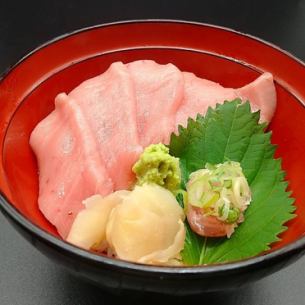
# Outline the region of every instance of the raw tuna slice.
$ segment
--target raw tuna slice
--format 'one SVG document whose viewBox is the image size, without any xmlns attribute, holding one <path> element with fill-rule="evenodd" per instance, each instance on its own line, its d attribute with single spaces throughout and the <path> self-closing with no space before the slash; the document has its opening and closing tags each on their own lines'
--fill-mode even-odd
<svg viewBox="0 0 305 305">
<path fill-rule="evenodd" d="M 77 104 L 65 94 L 61 94 L 57 96 L 55 103 L 56 108 L 50 115 L 38 124 L 32 133 L 30 143 L 37 157 L 39 169 L 39 197 L 38 201 L 40 209 L 48 220 L 55 226 L 62 237 L 66 238 L 70 230 L 70 228 L 78 212 L 84 207 L 82 201 L 89 196 L 99 193 L 105 196 L 113 191 L 113 186 L 107 172 L 104 164 L 98 153 L 95 137 L 91 132 L 84 117 L 82 112 Z"/>
<path fill-rule="evenodd" d="M 185 85 L 184 100 L 182 105 L 177 112 L 176 121 L 176 125 L 186 126 L 188 117 L 194 118 L 198 113 L 205 114 L 209 106 L 214 107 L 218 103 L 223 103 L 224 100 L 232 100 L 236 98 L 240 98 L 244 101 L 249 100 L 253 111 L 260 109 L 261 111 L 261 121 L 269 122 L 271 119 L 274 113 L 276 105 L 276 94 L 272 75 L 269 73 L 264 73 L 253 82 L 239 89 L 225 88 L 217 83 L 196 77 L 195 74 L 183 72 Z"/>
<path fill-rule="evenodd" d="M 276 93 L 273 81 L 273 76 L 269 73 L 264 73 L 258 78 L 254 81 L 247 85 L 241 88 L 236 90 L 238 96 L 244 100 L 248 100 L 251 102 L 251 106 L 252 110 L 260 110 L 260 116 L 261 114 L 260 120 L 264 122 L 270 122 L 274 114 L 276 106 Z"/>
<path fill-rule="evenodd" d="M 173 64 L 162 65 L 150 60 L 143 60 L 130 63 L 127 66 L 131 74 L 135 88 L 137 103 L 137 124 L 141 146 L 145 147 L 154 143 L 168 143 L 171 132 L 175 129 L 176 122 L 175 121 L 176 113 L 183 100 L 184 88 L 184 82 L 182 73 Z"/>
<path fill-rule="evenodd" d="M 112 64 L 106 72 L 98 76 L 84 82 L 69 94 L 76 102 L 81 109 L 84 116 L 87 120 L 89 126 L 95 136 L 96 140 L 97 149 L 106 166 L 107 171 L 113 182 L 115 190 L 124 189 L 128 189 L 134 180 L 134 176 L 131 170 L 133 164 L 135 163 L 143 149 L 139 142 L 136 121 L 136 103 L 134 85 L 127 69 L 120 61 Z"/>
<path fill-rule="evenodd" d="M 261 119 L 269 122 L 275 110 L 276 98 L 272 75 L 267 72 L 253 82 L 239 89 L 225 88 L 214 82 L 198 78 L 194 74 L 180 71 L 173 64 L 161 65 L 149 60 L 131 62 L 125 66 L 122 62 L 113 63 L 106 72 L 82 83 L 68 95 L 62 93 L 56 98 L 54 111 L 36 126 L 31 136 L 30 143 L 38 159 L 39 171 L 39 207 L 49 221 L 55 225 L 63 238 L 67 237 L 73 221 L 80 210 L 84 208 L 82 201 L 94 194 L 106 195 L 115 190 L 128 189 L 135 179 L 131 169 L 145 146 L 159 142 L 168 143 L 171 132 L 175 131 L 178 124 L 186 125 L 188 117 L 194 117 L 199 113 L 204 114 L 209 106 L 239 97 L 244 100 L 249 99 L 253 110 L 261 109 Z"/>
</svg>

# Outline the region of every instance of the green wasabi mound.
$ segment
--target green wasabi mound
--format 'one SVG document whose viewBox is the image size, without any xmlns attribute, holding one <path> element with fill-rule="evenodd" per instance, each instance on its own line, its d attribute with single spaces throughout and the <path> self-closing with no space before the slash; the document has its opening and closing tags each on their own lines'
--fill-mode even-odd
<svg viewBox="0 0 305 305">
<path fill-rule="evenodd" d="M 161 186 L 173 192 L 179 189 L 181 181 L 181 174 L 179 164 L 179 159 L 174 157 L 169 154 L 169 148 L 160 143 L 158 144 L 153 144 L 145 148 L 144 152 L 140 156 L 139 160 L 133 165 L 132 171 L 136 174 L 137 180 L 137 185 L 150 184 L 156 184 Z"/>
</svg>

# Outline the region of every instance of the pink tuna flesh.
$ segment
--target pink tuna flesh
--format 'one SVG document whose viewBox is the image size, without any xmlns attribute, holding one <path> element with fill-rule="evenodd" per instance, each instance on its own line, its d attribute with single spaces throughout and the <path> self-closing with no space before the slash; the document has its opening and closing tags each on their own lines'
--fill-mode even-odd
<svg viewBox="0 0 305 305">
<path fill-rule="evenodd" d="M 39 207 L 48 220 L 55 225 L 61 237 L 66 238 L 76 215 L 84 208 L 82 201 L 93 194 L 106 195 L 117 189 L 128 189 L 134 182 L 135 178 L 131 169 L 145 147 L 153 143 L 168 143 L 170 134 L 177 130 L 178 123 L 186 127 L 188 117 L 195 118 L 198 113 L 204 115 L 209 106 L 213 107 L 218 103 L 240 97 L 243 101 L 250 100 L 252 110 L 261 110 L 261 120 L 269 122 L 274 114 L 276 103 L 276 95 L 272 75 L 266 72 L 249 84 L 239 89 L 225 88 L 214 82 L 196 77 L 193 73 L 182 72 L 171 64 L 160 65 L 150 60 L 141 60 L 124 65 L 120 62 L 113 63 L 106 72 L 82 83 L 68 95 L 62 93 L 57 96 L 54 111 L 36 126 L 31 136 L 30 143 L 37 157 L 39 169 Z M 213 222 L 213 234 L 224 229 Z M 198 213 L 188 215 L 190 224 L 197 219 Z"/>
<path fill-rule="evenodd" d="M 249 100 L 252 110 L 255 111 L 259 109 L 261 110 L 261 121 L 269 122 L 271 119 L 274 113 L 276 105 L 276 94 L 272 75 L 269 73 L 265 73 L 249 84 L 239 89 L 225 88 L 214 82 L 196 77 L 194 74 L 184 72 L 185 91 L 184 92 L 184 100 L 177 113 L 176 120 L 176 125 L 186 126 L 188 117 L 195 118 L 198 113 L 205 114 L 209 106 L 210 107 L 215 107 L 217 103 L 223 103 L 224 100 L 232 100 L 236 98 L 240 98 L 244 101 Z"/>
<path fill-rule="evenodd" d="M 97 149 L 106 167 L 108 174 L 112 180 L 116 190 L 129 188 L 135 179 L 131 169 L 142 151 L 142 147 L 139 142 L 136 121 L 136 101 L 134 85 L 126 66 L 119 62 L 112 64 L 106 72 L 98 76 L 84 82 L 72 91 L 69 95 L 76 101 L 88 123 L 90 129 L 94 135 Z"/>
<path fill-rule="evenodd" d="M 201 209 L 193 206 L 189 205 L 187 216 L 188 222 L 192 230 L 198 234 L 205 237 L 221 237 L 226 236 L 230 237 L 234 231 L 235 225 L 233 224 L 227 224 L 219 220 L 213 216 L 207 216 L 203 214 Z"/>
<path fill-rule="evenodd" d="M 128 64 L 128 69 L 132 77 L 134 83 L 137 103 L 137 126 L 141 145 L 145 147 L 151 144 L 161 143 L 168 143 L 171 133 L 175 128 L 176 124 L 175 119 L 177 111 L 183 101 L 184 87 L 183 75 L 178 68 L 171 64 L 164 65 L 160 65 L 153 61 L 149 60 L 142 60 L 133 62 Z"/>
<path fill-rule="evenodd" d="M 56 99 L 56 108 L 50 115 L 38 124 L 32 133 L 30 143 L 37 157 L 39 169 L 39 197 L 38 201 L 40 209 L 47 219 L 57 228 L 59 233 L 63 238 L 67 237 L 71 226 L 78 212 L 83 208 L 82 201 L 89 196 L 98 193 L 105 195 L 113 191 L 113 186 L 105 167 L 98 153 L 94 134 L 91 134 L 86 121 L 81 110 L 74 101 L 65 94 L 59 94 Z"/>
<path fill-rule="evenodd" d="M 271 73 L 264 73 L 254 81 L 248 84 L 243 87 L 236 90 L 238 96 L 243 100 L 249 100 L 253 111 L 260 110 L 260 122 L 270 122 L 274 114 L 276 107 L 276 93 L 273 81 L 273 77 Z"/>
</svg>

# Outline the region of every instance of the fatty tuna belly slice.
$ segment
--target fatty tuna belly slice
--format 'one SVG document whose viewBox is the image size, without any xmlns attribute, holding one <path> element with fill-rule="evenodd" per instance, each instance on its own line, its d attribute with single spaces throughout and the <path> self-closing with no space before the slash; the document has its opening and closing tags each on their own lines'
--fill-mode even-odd
<svg viewBox="0 0 305 305">
<path fill-rule="evenodd" d="M 123 189 L 127 189 L 131 186 L 135 179 L 131 169 L 138 158 L 143 149 L 139 142 L 136 121 L 136 105 L 134 85 L 126 66 L 120 62 L 117 62 L 112 64 L 106 72 L 98 76 L 84 82 L 72 91 L 69 96 L 73 98 L 81 109 L 92 131 L 96 138 L 96 144 L 97 150 L 105 165 L 108 173 L 113 182 L 115 190 Z"/>
<path fill-rule="evenodd" d="M 39 208 L 45 216 L 57 229 L 60 235 L 65 239 L 68 235 L 73 222 L 76 216 L 84 207 L 82 201 L 86 198 L 94 194 L 98 194 L 107 195 L 113 191 L 113 186 L 103 163 L 97 152 L 95 140 L 79 108 L 75 102 L 65 94 L 61 94 L 57 96 L 55 103 L 56 107 L 52 113 L 37 125 L 31 135 L 30 144 L 37 157 L 39 170 L 39 196 L 38 200 Z"/>
<path fill-rule="evenodd" d="M 129 63 L 127 66 L 135 86 L 137 114 L 137 126 L 139 134 L 139 138 L 140 142 L 143 147 L 160 142 L 165 143 L 169 143 L 170 134 L 175 130 L 176 124 L 175 119 L 176 113 L 182 102 L 184 93 L 184 83 L 183 76 L 180 70 L 172 64 L 162 65 L 150 60 L 142 60 Z"/>
<path fill-rule="evenodd" d="M 244 100 L 249 100 L 251 104 L 252 110 L 260 110 L 261 118 L 260 118 L 262 122 L 270 122 L 274 114 L 276 107 L 276 94 L 272 73 L 264 73 L 254 81 L 243 87 L 236 90 L 239 97 Z"/>
<path fill-rule="evenodd" d="M 232 100 L 236 98 L 240 98 L 244 101 L 249 100 L 252 110 L 254 111 L 261 110 L 261 121 L 268 122 L 270 121 L 274 113 L 276 106 L 276 93 L 272 75 L 269 73 L 264 73 L 252 82 L 241 88 L 236 89 L 223 87 L 217 83 L 196 77 L 193 73 L 183 72 L 185 87 L 184 100 L 177 113 L 176 120 L 177 127 L 179 125 L 186 126 L 188 117 L 195 118 L 198 113 L 204 115 L 209 107 L 215 107 L 217 103 L 222 103 L 226 100 Z"/>
</svg>

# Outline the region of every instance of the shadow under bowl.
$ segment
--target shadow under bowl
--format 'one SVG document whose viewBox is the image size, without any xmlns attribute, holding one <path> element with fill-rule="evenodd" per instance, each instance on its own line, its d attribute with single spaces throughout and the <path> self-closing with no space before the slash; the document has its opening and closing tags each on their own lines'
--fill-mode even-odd
<svg viewBox="0 0 305 305">
<path fill-rule="evenodd" d="M 14 227 L 44 254 L 68 268 L 71 272 L 96 284 L 115 291 L 128 290 L 146 291 L 182 295 L 238 287 L 245 283 L 258 279 L 279 269 L 298 258 L 305 251 L 305 204 L 304 172 L 305 164 L 305 110 L 303 102 L 305 98 L 305 67 L 303 63 L 289 54 L 270 44 L 253 37 L 220 27 L 189 22 L 153 20 L 154 21 L 134 21 L 101 25 L 81 30 L 58 38 L 38 48 L 21 60 L 5 74 L 0 82 L 0 207 Z M 73 246 L 61 240 L 53 226 L 43 216 L 37 206 L 38 188 L 38 180 L 36 160 L 29 146 L 29 137 L 35 125 L 54 109 L 54 97 L 61 92 L 68 92 L 85 80 L 104 72 L 112 62 L 118 61 L 129 62 L 139 59 L 152 59 L 161 64 L 171 62 L 184 71 L 190 71 L 201 77 L 215 81 L 227 87 L 239 87 L 253 80 L 264 71 L 273 73 L 278 99 L 278 106 L 270 127 L 272 131 L 272 142 L 277 145 L 276 156 L 282 158 L 282 165 L 287 174 L 286 178 L 295 201 L 297 217 L 287 224 L 288 228 L 281 236 L 281 241 L 273 245 L 271 251 L 262 255 L 242 261 L 220 265 L 176 268 L 139 265 L 96 255 Z"/>
</svg>

